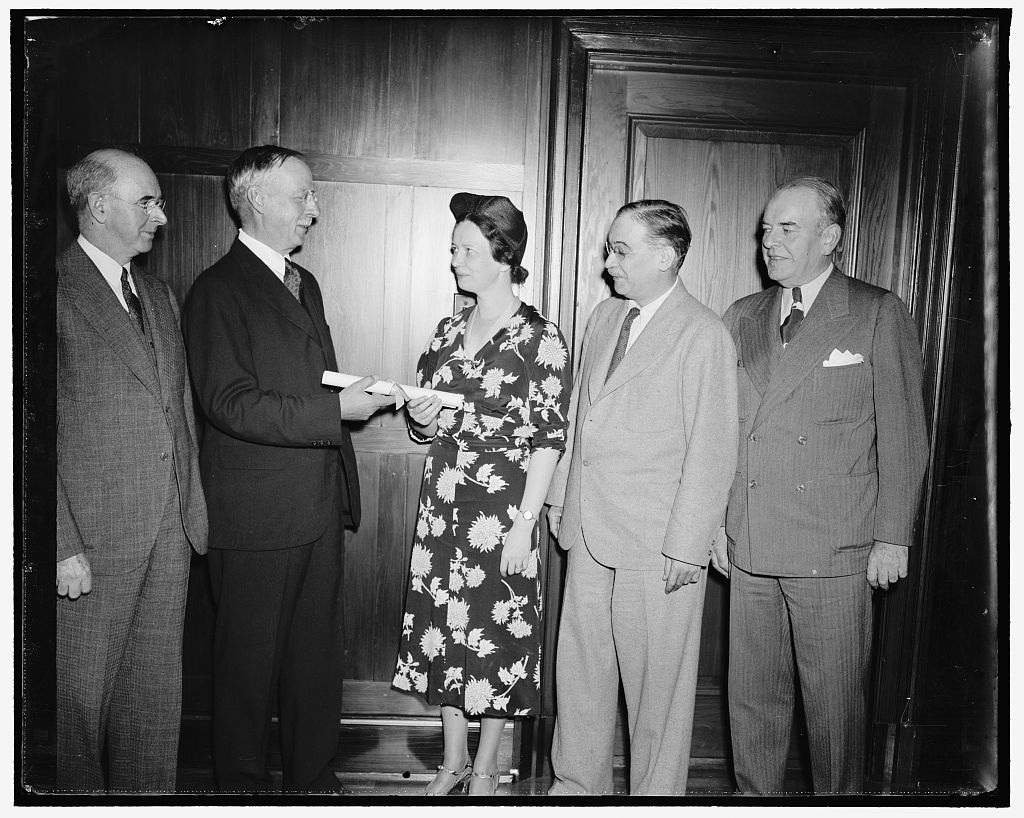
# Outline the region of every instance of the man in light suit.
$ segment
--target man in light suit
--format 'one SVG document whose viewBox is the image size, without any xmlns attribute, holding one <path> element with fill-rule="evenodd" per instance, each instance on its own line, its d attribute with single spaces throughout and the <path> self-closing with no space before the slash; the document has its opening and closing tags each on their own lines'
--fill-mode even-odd
<svg viewBox="0 0 1024 818">
<path fill-rule="evenodd" d="M 863 788 L 866 721 L 865 690 L 871 643 L 871 588 L 885 588 L 905 576 L 928 450 L 922 395 L 922 361 L 915 326 L 902 302 L 892 293 L 843 275 L 831 262 L 845 225 L 845 206 L 837 189 L 825 180 L 805 176 L 782 185 L 766 206 L 762 223 L 762 253 L 770 276 L 778 285 L 736 301 L 724 317 L 736 343 L 740 433 L 738 468 L 730 496 L 726 527 L 728 554 L 722 537 L 716 540 L 715 565 L 731 575 L 730 613 L 729 704 L 736 779 L 741 792 L 770 793 L 782 791 L 794 704 L 794 675 L 799 676 L 811 749 L 813 784 L 815 792 L 857 792 Z"/>
<path fill-rule="evenodd" d="M 67 187 L 81 233 L 57 261 L 57 535 L 56 552 L 57 790 L 64 791 L 174 792 L 180 719 L 182 635 L 191 549 L 206 552 L 207 514 L 200 483 L 193 409 L 175 298 L 165 283 L 136 269 L 131 259 L 150 250 L 157 229 L 167 223 L 158 179 L 141 159 L 121 151 L 103 149 L 90 154 L 67 171 Z"/>
<path fill-rule="evenodd" d="M 570 404 L 573 432 L 548 494 L 550 528 L 569 555 L 557 651 L 557 712 L 552 753 L 555 778 L 550 795 L 611 794 L 614 732 L 620 676 L 627 704 L 630 747 L 629 790 L 635 795 L 682 794 L 686 789 L 707 564 L 734 470 L 736 433 L 733 343 L 720 319 L 688 293 L 677 275 L 690 244 L 691 232 L 682 208 L 663 200 L 644 200 L 622 206 L 609 230 L 606 267 L 619 297 L 599 303 L 588 323 Z"/>
<path fill-rule="evenodd" d="M 365 420 L 390 400 L 363 392 L 374 380 L 365 377 L 337 395 L 321 386 L 322 372 L 339 368 L 319 286 L 311 273 L 290 261 L 320 214 L 310 169 L 295 151 L 263 145 L 245 150 L 230 166 L 227 177 L 230 199 L 242 225 L 237 239 L 226 255 L 199 277 L 190 293 L 184 316 L 184 330 L 196 394 L 208 421 L 201 449 L 202 477 L 210 508 L 210 573 L 217 610 L 214 637 L 214 762 L 221 790 L 248 792 L 271 789 L 266 758 L 273 706 L 278 705 L 285 791 L 343 793 L 329 765 L 337 751 L 342 681 L 342 627 L 343 527 L 360 523 L 359 480 L 347 422 Z"/>
</svg>

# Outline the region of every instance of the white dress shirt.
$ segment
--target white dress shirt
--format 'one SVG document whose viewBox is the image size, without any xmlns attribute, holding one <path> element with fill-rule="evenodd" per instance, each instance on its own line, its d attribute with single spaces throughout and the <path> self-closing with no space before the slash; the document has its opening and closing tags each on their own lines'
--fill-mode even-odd
<svg viewBox="0 0 1024 818">
<path fill-rule="evenodd" d="M 286 269 L 285 261 L 290 259 L 247 233 L 242 229 L 238 230 L 238 239 L 251 250 L 259 259 L 265 263 L 283 284 Z"/>
<path fill-rule="evenodd" d="M 811 281 L 801 286 L 802 309 L 804 317 L 806 317 L 826 280 L 835 267 L 831 262 L 828 268 Z M 783 287 L 782 302 L 779 321 L 780 326 L 790 314 L 793 302 L 793 295 L 792 288 Z"/>
<path fill-rule="evenodd" d="M 639 304 L 631 299 L 628 302 L 631 307 L 637 307 L 640 311 L 639 315 L 635 318 L 630 328 L 630 333 L 626 349 L 628 350 L 644 329 L 667 298 L 678 285 L 679 281 L 678 276 L 671 287 L 663 294 L 656 299 L 641 307 Z"/>
<path fill-rule="evenodd" d="M 80 234 L 78 240 L 79 245 L 100 271 L 103 277 L 111 288 L 122 307 L 128 312 L 128 307 L 123 294 L 121 283 L 122 267 L 118 262 L 96 247 Z M 138 293 L 132 276 L 130 262 L 123 266 L 129 269 L 128 279 L 131 290 L 137 297 Z"/>
</svg>

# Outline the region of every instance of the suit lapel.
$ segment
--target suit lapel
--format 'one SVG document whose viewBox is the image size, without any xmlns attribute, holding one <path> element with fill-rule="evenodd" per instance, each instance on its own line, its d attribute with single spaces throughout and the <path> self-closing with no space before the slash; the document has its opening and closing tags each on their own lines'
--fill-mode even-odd
<svg viewBox="0 0 1024 818">
<path fill-rule="evenodd" d="M 831 352 L 855 326 L 855 318 L 849 314 L 847 279 L 835 270 L 826 281 L 814 304 L 804 319 L 796 336 L 778 358 L 771 371 L 769 383 L 761 401 L 752 427 L 756 429 L 774 409 L 781 405 L 803 380 L 828 357 Z M 778 312 L 768 317 L 778 326 Z M 782 347 L 776 332 L 775 343 Z"/>
<path fill-rule="evenodd" d="M 291 294 L 270 268 L 240 241 L 236 240 L 231 251 L 235 256 L 254 292 L 265 300 L 267 304 L 308 335 L 319 342 L 319 336 L 307 311 Z M 310 274 L 299 269 L 304 278 Z"/>
<path fill-rule="evenodd" d="M 781 288 L 777 287 L 762 292 L 760 301 L 745 319 L 739 345 L 741 360 L 749 378 L 759 394 L 763 395 L 767 390 L 772 371 L 782 350 L 777 318 L 781 296 Z"/>
<path fill-rule="evenodd" d="M 149 324 L 150 334 L 157 362 L 157 375 L 161 382 L 166 384 L 170 375 L 169 366 L 177 359 L 167 347 L 168 343 L 173 343 L 173 339 L 180 329 L 174 322 L 173 311 L 164 307 L 157 299 L 156 294 L 143 276 L 136 276 L 135 283 Z"/>
<path fill-rule="evenodd" d="M 70 248 L 65 286 L 71 301 L 92 325 L 100 337 L 105 340 L 142 383 L 156 395 L 160 394 L 158 379 L 152 360 L 144 345 L 148 343 L 133 324 L 132 319 L 122 306 L 101 274 L 76 241 Z M 141 288 L 137 279 L 136 288 Z"/>
<path fill-rule="evenodd" d="M 625 356 L 610 378 L 604 384 L 598 395 L 598 400 L 616 390 L 650 366 L 671 346 L 672 338 L 680 331 L 679 312 L 688 294 L 680 281 L 629 348 Z M 616 343 L 623 319 L 628 311 L 628 302 L 624 302 L 622 308 L 617 311 L 618 319 L 611 333 L 611 344 L 607 349 L 607 355 L 603 372 L 607 372 L 607 366 Z"/>
<path fill-rule="evenodd" d="M 595 351 L 587 380 L 591 405 L 598 399 L 604 389 L 607 372 L 623 319 L 628 311 L 628 301 L 620 300 L 613 309 L 609 310 L 605 317 L 598 326 L 594 328 L 594 342 Z"/>
</svg>

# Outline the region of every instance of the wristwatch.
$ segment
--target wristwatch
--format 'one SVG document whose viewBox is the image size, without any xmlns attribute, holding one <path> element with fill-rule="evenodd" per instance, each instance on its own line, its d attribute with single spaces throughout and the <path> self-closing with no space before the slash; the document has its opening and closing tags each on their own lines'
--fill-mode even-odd
<svg viewBox="0 0 1024 818">
<path fill-rule="evenodd" d="M 532 511 L 526 510 L 521 510 L 520 514 L 523 518 L 529 522 L 536 522 L 536 515 Z"/>
</svg>

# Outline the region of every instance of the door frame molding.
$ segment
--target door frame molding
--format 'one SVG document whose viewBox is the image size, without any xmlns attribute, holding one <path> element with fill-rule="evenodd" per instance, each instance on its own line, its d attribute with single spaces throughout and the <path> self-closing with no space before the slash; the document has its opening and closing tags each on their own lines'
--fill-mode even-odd
<svg viewBox="0 0 1024 818">
<path fill-rule="evenodd" d="M 725 14 L 712 16 L 640 17 L 563 17 L 553 50 L 552 141 L 549 152 L 546 252 L 548 271 L 544 303 L 574 350 L 584 327 L 576 325 L 577 261 L 586 106 L 591 73 L 594 67 L 799 78 L 903 84 L 910 95 L 904 145 L 903 225 L 898 251 L 902 273 L 896 280 L 897 291 L 911 309 L 923 345 L 926 410 L 931 421 L 929 466 L 915 542 L 919 545 L 930 525 L 939 407 L 953 276 L 952 247 L 965 83 L 957 61 L 983 22 L 979 16 L 918 17 L 910 14 L 755 17 Z M 911 549 L 910 575 L 887 593 L 878 608 L 877 653 L 883 657 L 872 674 L 868 777 L 885 788 L 911 782 L 915 763 L 913 741 L 898 742 L 914 718 L 915 681 L 929 605 L 927 551 L 919 547 Z M 538 770 L 549 749 L 550 722 L 554 714 L 554 658 L 565 560 L 548 538 L 545 640 L 547 646 L 542 713 L 534 743 Z"/>
</svg>

